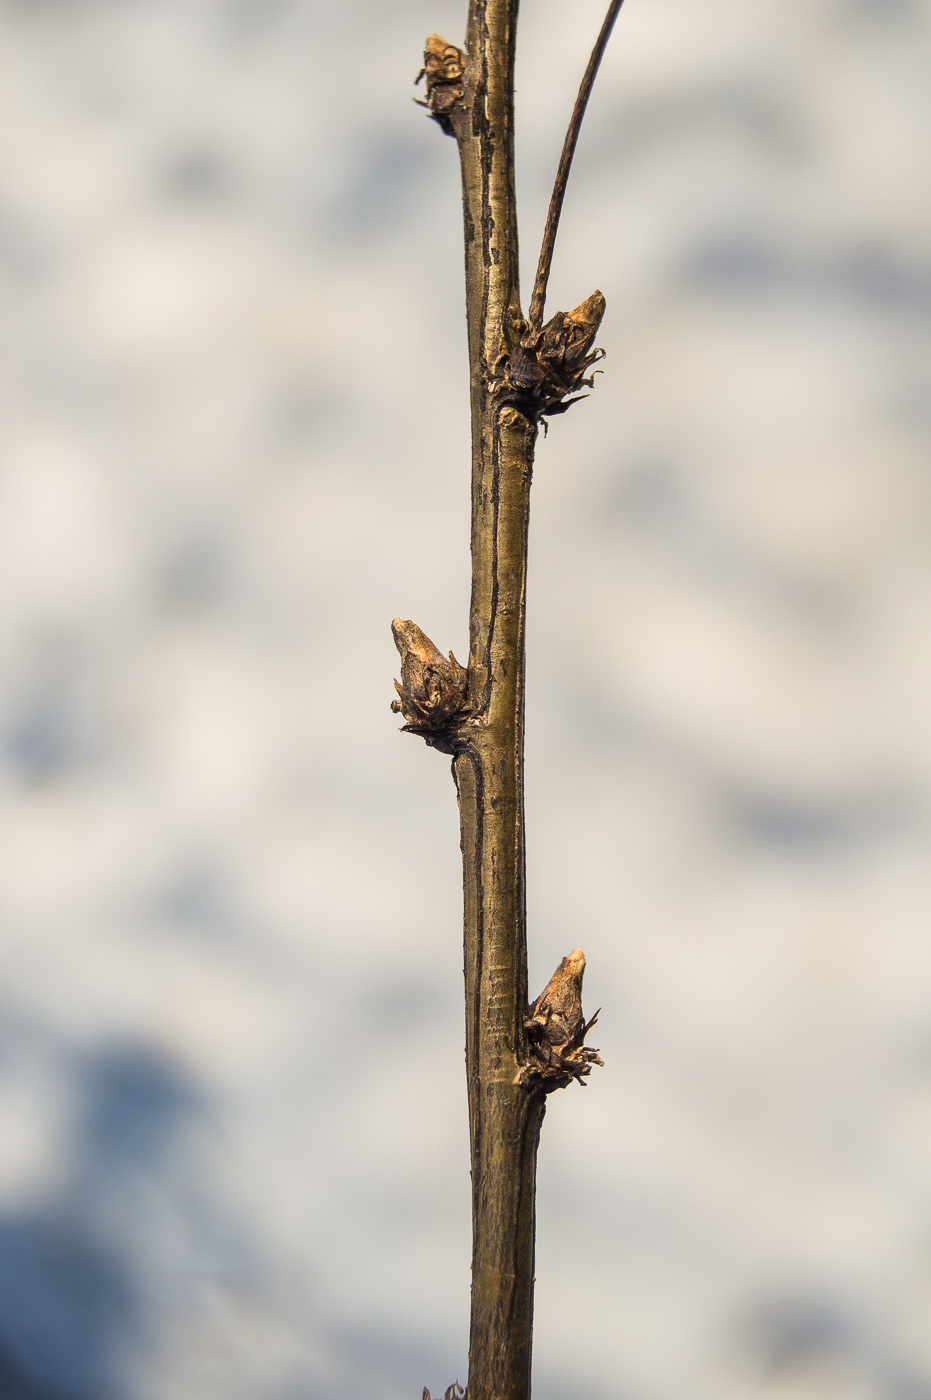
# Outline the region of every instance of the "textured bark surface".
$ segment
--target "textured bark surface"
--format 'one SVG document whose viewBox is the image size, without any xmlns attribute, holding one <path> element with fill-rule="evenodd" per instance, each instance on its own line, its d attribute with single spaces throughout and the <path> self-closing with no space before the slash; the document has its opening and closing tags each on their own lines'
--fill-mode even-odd
<svg viewBox="0 0 931 1400">
<path fill-rule="evenodd" d="M 472 703 L 481 721 L 454 762 L 463 852 L 467 1070 L 472 1160 L 473 1224 L 472 1293 L 468 1389 L 470 1400 L 526 1400 L 530 1393 L 534 1259 L 536 1155 L 545 1103 L 543 1091 L 525 1086 L 527 990 L 523 797 L 524 628 L 529 501 L 536 423 L 497 398 L 494 380 L 510 320 L 520 318 L 513 140 L 513 80 L 518 0 L 473 0 L 468 17 L 464 98 L 451 115 L 462 167 L 472 420 L 472 582 L 469 673 Z"/>
<path fill-rule="evenodd" d="M 460 810 L 464 884 L 466 1042 L 473 1204 L 472 1300 L 467 1400 L 527 1400 L 530 1394 L 534 1261 L 536 1155 L 547 1092 L 587 1073 L 597 1054 L 582 1050 L 581 978 L 585 960 L 579 949 L 566 960 L 534 1007 L 528 1006 L 523 801 L 524 625 L 530 488 L 534 447 L 542 414 L 561 412 L 601 352 L 591 349 L 605 305 L 597 292 L 571 314 L 559 313 L 544 328 L 528 326 L 519 303 L 513 136 L 513 87 L 518 0 L 471 0 L 464 51 L 437 35 L 428 36 L 424 60 L 426 105 L 443 130 L 457 139 L 462 173 L 472 428 L 472 583 L 469 662 L 465 685 L 454 657 L 447 660 L 414 623 L 396 619 L 393 628 L 403 666 L 396 707 L 427 742 L 451 754 Z"/>
</svg>

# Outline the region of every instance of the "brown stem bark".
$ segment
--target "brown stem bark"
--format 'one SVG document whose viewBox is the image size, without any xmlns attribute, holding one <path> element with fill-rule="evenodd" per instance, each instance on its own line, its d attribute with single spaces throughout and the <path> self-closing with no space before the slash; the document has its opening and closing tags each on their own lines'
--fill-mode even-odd
<svg viewBox="0 0 931 1400">
<path fill-rule="evenodd" d="M 524 634 L 529 502 L 534 447 L 542 414 L 562 412 L 601 353 L 591 348 L 605 302 L 597 292 L 572 313 L 558 312 L 546 328 L 523 321 L 519 302 L 513 106 L 517 0 L 470 0 L 464 53 L 433 34 L 424 57 L 428 106 L 443 128 L 457 139 L 462 173 L 472 426 L 472 585 L 468 671 L 450 654 L 448 662 L 414 623 L 397 618 L 392 626 L 403 664 L 395 708 L 428 743 L 452 755 L 459 806 L 463 863 L 467 1078 L 471 1145 L 473 1244 L 468 1400 L 530 1400 L 536 1157 L 547 1092 L 586 1075 L 598 1052 L 585 1049 L 580 991 L 585 958 L 577 948 L 562 964 L 532 1008 L 528 1005 L 523 794 Z M 559 166 L 564 189 L 572 150 Z M 558 207 L 547 244 L 551 255 Z M 590 90 L 597 60 L 585 77 Z"/>
<path fill-rule="evenodd" d="M 522 1083 L 521 1072 L 528 1059 L 524 1025 L 528 1010 L 523 792 L 524 635 L 529 499 L 536 424 L 494 393 L 494 370 L 506 343 L 509 314 L 520 317 L 514 157 L 513 82 L 518 0 L 472 0 L 468 15 L 464 101 L 452 118 L 462 166 L 472 419 L 472 581 L 469 672 L 470 698 L 478 724 L 453 762 L 460 811 L 463 864 L 467 1074 L 471 1144 L 473 1219 L 472 1297 L 468 1385 L 469 1400 L 528 1400 L 530 1389 L 534 1262 L 536 1153 L 545 1104 L 543 1088 Z"/>
</svg>

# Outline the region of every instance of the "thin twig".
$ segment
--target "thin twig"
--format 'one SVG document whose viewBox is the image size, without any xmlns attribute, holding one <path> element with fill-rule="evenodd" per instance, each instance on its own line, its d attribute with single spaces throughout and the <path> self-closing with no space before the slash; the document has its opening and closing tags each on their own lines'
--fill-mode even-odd
<svg viewBox="0 0 931 1400">
<path fill-rule="evenodd" d="M 623 0 L 612 0 L 583 77 L 568 128 L 551 196 L 529 312 L 529 325 L 538 329 L 542 326 L 547 287 L 559 221 L 569 174 L 583 118 L 598 70 Z"/>
<path fill-rule="evenodd" d="M 529 335 L 520 315 L 514 159 L 513 81 L 519 0 L 470 0 L 464 51 L 433 33 L 423 53 L 427 104 L 434 119 L 457 140 L 462 170 L 472 431 L 472 574 L 469 668 L 442 654 L 414 622 L 396 618 L 391 627 L 401 655 L 401 680 L 393 707 L 429 745 L 451 756 L 460 814 L 463 867 L 466 1057 L 471 1153 L 473 1244 L 468 1400 L 530 1400 L 537 1147 L 548 1093 L 585 1078 L 601 1057 L 583 1042 L 589 1029 L 580 1004 L 584 954 L 573 949 L 532 1005 L 528 996 L 523 773 L 525 614 L 529 505 L 534 448 L 542 416 L 565 411 L 601 353 L 592 346 L 604 309 L 604 297 L 596 291 L 573 311 L 554 316 L 547 331 Z M 621 0 L 614 0 L 582 84 L 559 169 L 535 300 L 540 312 L 565 183 L 586 102 Z M 502 332 L 514 327 L 520 336 L 502 353 Z M 444 1400 L 463 1400 L 461 1387 L 453 1385 Z"/>
</svg>

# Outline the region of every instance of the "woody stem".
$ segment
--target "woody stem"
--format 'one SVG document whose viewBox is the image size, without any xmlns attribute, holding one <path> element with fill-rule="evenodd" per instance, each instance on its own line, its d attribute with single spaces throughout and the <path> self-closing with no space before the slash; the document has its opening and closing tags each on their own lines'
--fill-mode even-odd
<svg viewBox="0 0 931 1400">
<path fill-rule="evenodd" d="M 569 123 L 550 200 L 528 317 L 530 325 L 538 329 L 542 326 L 546 294 L 558 227 L 570 170 L 583 118 L 599 67 L 623 0 L 611 0 L 607 13 L 584 74 Z"/>
<path fill-rule="evenodd" d="M 457 139 L 462 173 L 472 440 L 470 652 L 466 683 L 455 661 L 448 664 L 415 624 L 397 618 L 393 626 L 403 661 L 398 704 L 411 729 L 453 756 L 463 858 L 467 1076 L 471 1151 L 473 1248 L 468 1400 L 530 1400 L 534 1261 L 536 1156 L 548 1089 L 587 1073 L 595 1052 L 580 1050 L 582 950 L 574 950 L 551 981 L 552 1004 L 535 1005 L 534 1048 L 528 1046 L 528 1019 L 523 780 L 525 602 L 530 486 L 539 415 L 558 411 L 599 352 L 589 353 L 605 303 L 599 292 L 562 319 L 555 393 L 540 390 L 540 361 L 515 366 L 525 342 L 515 346 L 512 331 L 521 324 L 514 162 L 514 61 L 519 0 L 469 0 L 465 55 L 435 34 L 426 41 L 427 104 L 443 128 Z M 539 327 L 566 180 L 592 83 L 622 0 L 612 1 L 573 113 L 550 207 L 531 311 Z"/>
<path fill-rule="evenodd" d="M 491 375 L 502 348 L 509 313 L 520 315 L 513 138 L 513 76 L 518 0 L 471 0 L 467 24 L 465 96 L 451 117 L 461 159 L 465 226 L 466 288 L 472 412 L 472 592 L 470 614 L 469 689 L 475 718 L 452 765 L 459 799 L 463 863 L 467 1065 L 473 1197 L 472 1296 L 468 1400 L 528 1400 L 530 1393 L 536 1152 L 544 1109 L 543 1090 L 527 1088 L 519 1079 L 526 1062 L 527 975 L 523 801 L 524 620 L 529 496 L 536 423 L 495 397 Z"/>
</svg>

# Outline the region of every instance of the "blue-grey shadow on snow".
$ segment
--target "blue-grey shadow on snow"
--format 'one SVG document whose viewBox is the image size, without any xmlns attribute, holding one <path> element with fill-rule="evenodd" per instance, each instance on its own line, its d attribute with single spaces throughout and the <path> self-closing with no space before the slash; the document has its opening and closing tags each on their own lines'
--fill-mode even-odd
<svg viewBox="0 0 931 1400">
<path fill-rule="evenodd" d="M 145 1328 L 142 1290 L 134 1275 L 127 1225 L 144 1212 L 152 1183 L 165 1173 L 168 1151 L 196 1107 L 196 1097 L 175 1068 L 149 1050 L 135 1045 L 118 1045 L 98 1051 L 78 1076 L 79 1109 L 62 1189 L 41 1208 L 0 1215 L 0 1400 L 127 1400 L 133 1390 L 126 1380 L 126 1361 Z"/>
</svg>

